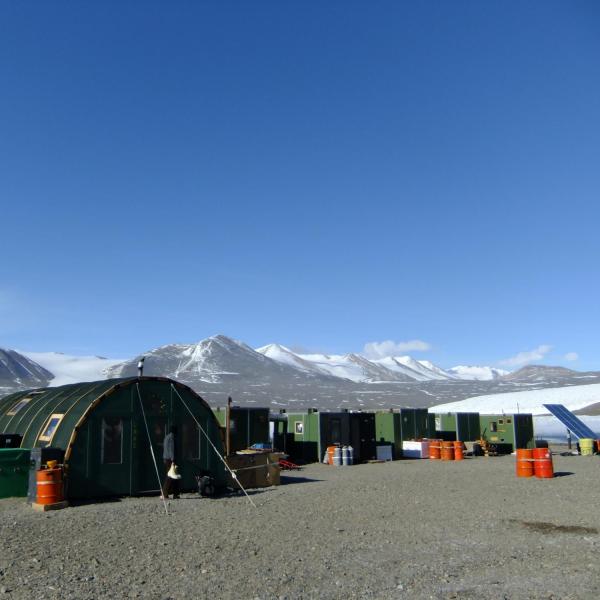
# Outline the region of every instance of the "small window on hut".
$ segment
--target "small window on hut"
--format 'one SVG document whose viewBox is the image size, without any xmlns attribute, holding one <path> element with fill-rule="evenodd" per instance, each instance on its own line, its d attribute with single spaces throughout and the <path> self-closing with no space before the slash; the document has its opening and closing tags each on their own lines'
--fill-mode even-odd
<svg viewBox="0 0 600 600">
<path fill-rule="evenodd" d="M 493 432 L 497 432 L 497 421 L 496 423 L 495 421 L 490 423 L 490 431 Z"/>
<path fill-rule="evenodd" d="M 303 422 L 301 421 L 296 421 L 294 424 L 294 430 L 296 435 L 303 435 L 304 431 L 303 430 Z"/>
<path fill-rule="evenodd" d="M 182 428 L 182 443 L 183 459 L 200 459 L 200 430 L 195 422 L 184 422 Z"/>
<path fill-rule="evenodd" d="M 117 417 L 104 417 L 102 420 L 102 431 L 101 448 L 102 464 L 122 464 L 123 420 Z"/>
<path fill-rule="evenodd" d="M 42 433 L 39 437 L 39 441 L 44 441 L 50 443 L 58 427 L 64 416 L 64 414 L 52 414 L 43 429 Z"/>
<path fill-rule="evenodd" d="M 6 415 L 9 416 L 14 416 L 25 406 L 30 402 L 32 398 L 31 397 L 27 397 L 20 400 L 7 411 Z"/>
</svg>

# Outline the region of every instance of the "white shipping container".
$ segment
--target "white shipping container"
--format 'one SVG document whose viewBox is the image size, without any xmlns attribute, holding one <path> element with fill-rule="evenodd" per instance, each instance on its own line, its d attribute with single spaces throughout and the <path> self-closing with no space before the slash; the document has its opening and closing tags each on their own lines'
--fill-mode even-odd
<svg viewBox="0 0 600 600">
<path fill-rule="evenodd" d="M 425 459 L 429 458 L 429 441 L 423 441 L 419 442 L 415 441 L 403 441 L 402 446 L 403 453 L 403 457 L 408 458 L 418 458 Z"/>
</svg>

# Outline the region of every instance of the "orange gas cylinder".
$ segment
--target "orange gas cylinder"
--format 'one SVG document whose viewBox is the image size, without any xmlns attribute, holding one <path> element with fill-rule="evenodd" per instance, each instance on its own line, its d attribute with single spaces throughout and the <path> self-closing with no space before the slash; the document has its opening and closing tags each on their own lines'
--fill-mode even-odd
<svg viewBox="0 0 600 600">
<path fill-rule="evenodd" d="M 454 441 L 443 441 L 441 449 L 441 461 L 449 461 L 454 460 Z"/>
<path fill-rule="evenodd" d="M 548 448 L 533 448 L 534 474 L 536 478 L 552 478 L 554 477 L 552 456 Z"/>
<path fill-rule="evenodd" d="M 37 498 L 36 503 L 44 505 L 57 503 L 64 501 L 63 485 L 62 468 L 55 468 L 51 469 L 44 469 L 38 470 L 36 474 L 37 492 Z"/>
<path fill-rule="evenodd" d="M 327 464 L 332 465 L 334 464 L 334 454 L 336 446 L 330 446 L 328 447 L 327 448 Z"/>
<path fill-rule="evenodd" d="M 517 477 L 531 477 L 534 475 L 534 471 L 533 450 L 529 449 L 516 449 L 516 473 Z"/>
<path fill-rule="evenodd" d="M 465 447 L 463 442 L 461 441 L 455 441 L 453 442 L 454 446 L 454 460 L 464 460 L 464 449 Z"/>
<path fill-rule="evenodd" d="M 436 439 L 431 439 L 429 447 L 429 458 L 432 459 L 437 460 L 441 458 L 441 448 L 442 440 Z"/>
</svg>

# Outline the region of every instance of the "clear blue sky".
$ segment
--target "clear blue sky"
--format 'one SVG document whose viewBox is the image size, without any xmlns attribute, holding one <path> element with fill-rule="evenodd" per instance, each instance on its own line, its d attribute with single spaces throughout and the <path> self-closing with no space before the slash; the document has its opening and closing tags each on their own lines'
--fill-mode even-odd
<svg viewBox="0 0 600 600">
<path fill-rule="evenodd" d="M 0 7 L 0 201 L 1 205 L 0 346 L 124 357 L 167 343 L 194 341 L 221 332 L 256 346 L 271 342 L 331 352 L 360 351 L 366 342 L 422 340 L 432 349 L 409 354 L 442 364 L 493 364 L 541 347 L 542 362 L 599 369 L 600 149 L 600 2 L 582 2 L 134 2 L 1 2 Z M 573 352 L 580 358 L 569 362 L 563 355 Z"/>
</svg>

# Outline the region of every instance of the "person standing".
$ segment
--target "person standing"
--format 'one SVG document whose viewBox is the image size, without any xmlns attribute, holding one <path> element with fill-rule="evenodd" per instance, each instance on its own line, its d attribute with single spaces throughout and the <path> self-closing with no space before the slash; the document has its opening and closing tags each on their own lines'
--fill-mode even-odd
<svg viewBox="0 0 600 600">
<path fill-rule="evenodd" d="M 174 500 L 179 498 L 179 479 L 173 478 L 169 476 L 169 472 L 172 466 L 176 465 L 175 458 L 176 458 L 175 449 L 175 439 L 177 432 L 176 426 L 171 426 L 169 433 L 165 436 L 163 444 L 163 459 L 165 467 L 167 473 L 163 485 L 162 494 L 164 498 L 168 498 L 172 492 Z"/>
</svg>

